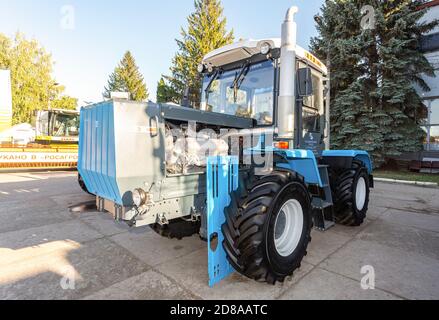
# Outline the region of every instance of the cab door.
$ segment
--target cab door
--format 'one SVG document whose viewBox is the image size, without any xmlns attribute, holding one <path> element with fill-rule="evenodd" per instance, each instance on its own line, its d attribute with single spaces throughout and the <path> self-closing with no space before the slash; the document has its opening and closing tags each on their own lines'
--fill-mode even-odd
<svg viewBox="0 0 439 320">
<path fill-rule="evenodd" d="M 301 118 L 299 129 L 300 131 L 300 139 L 299 148 L 313 151 L 316 156 L 320 156 L 325 148 L 325 118 L 324 95 L 323 77 L 322 74 L 311 68 L 312 76 L 313 91 L 312 95 L 300 99 L 301 107 L 299 111 Z"/>
</svg>

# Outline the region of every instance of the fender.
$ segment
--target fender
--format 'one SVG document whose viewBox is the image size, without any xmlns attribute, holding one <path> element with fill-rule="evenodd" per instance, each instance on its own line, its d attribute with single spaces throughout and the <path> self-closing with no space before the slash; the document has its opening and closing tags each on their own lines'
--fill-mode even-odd
<svg viewBox="0 0 439 320">
<path fill-rule="evenodd" d="M 321 178 L 319 171 L 317 160 L 313 152 L 309 150 L 287 150 L 275 149 L 272 151 L 280 156 L 287 161 L 281 162 L 276 164 L 277 167 L 292 170 L 303 176 L 307 184 L 314 184 L 323 187 L 324 185 Z"/>
<path fill-rule="evenodd" d="M 372 175 L 373 169 L 373 163 L 370 156 L 368 152 L 364 151 L 356 150 L 327 150 L 323 152 L 323 159 L 325 163 L 329 165 L 333 168 L 352 168 L 352 160 L 357 160 L 362 161 L 365 166 L 368 170 L 368 174 Z"/>
</svg>

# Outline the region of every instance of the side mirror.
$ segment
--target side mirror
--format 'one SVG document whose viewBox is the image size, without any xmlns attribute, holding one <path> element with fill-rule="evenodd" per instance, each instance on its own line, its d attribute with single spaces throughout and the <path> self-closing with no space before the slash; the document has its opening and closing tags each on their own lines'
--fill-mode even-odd
<svg viewBox="0 0 439 320">
<path fill-rule="evenodd" d="M 186 85 L 184 89 L 182 100 L 182 102 L 181 103 L 183 107 L 190 108 L 190 89 L 188 85 Z"/>
<path fill-rule="evenodd" d="M 310 68 L 302 68 L 298 70 L 297 75 L 297 79 L 298 93 L 300 97 L 307 97 L 313 95 L 313 92 L 312 73 Z"/>
<path fill-rule="evenodd" d="M 330 88 L 330 83 L 329 79 L 325 79 L 323 80 L 324 92 L 324 96 L 327 96 L 328 92 L 329 94 Z"/>
<path fill-rule="evenodd" d="M 325 123 L 324 132 L 325 132 L 324 135 L 324 139 L 330 138 L 329 137 L 330 135 L 329 130 L 327 130 L 329 126 L 330 123 L 326 118 L 324 122 Z"/>
</svg>

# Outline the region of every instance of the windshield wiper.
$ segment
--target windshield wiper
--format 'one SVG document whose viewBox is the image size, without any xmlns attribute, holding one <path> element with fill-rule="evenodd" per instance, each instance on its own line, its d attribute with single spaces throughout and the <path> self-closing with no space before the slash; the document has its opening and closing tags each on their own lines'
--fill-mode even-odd
<svg viewBox="0 0 439 320">
<path fill-rule="evenodd" d="M 210 90 L 215 80 L 217 80 L 217 79 L 221 73 L 221 71 L 220 70 L 216 70 L 211 79 L 205 90 L 206 104 L 207 106 L 208 104 L 209 97 L 210 91 Z"/>
<path fill-rule="evenodd" d="M 239 74 L 237 73 L 236 72 L 236 76 L 232 85 L 230 88 L 234 90 L 234 103 L 236 104 L 238 92 L 242 85 L 247 75 L 250 70 L 250 63 L 246 63 L 242 68 Z"/>
</svg>

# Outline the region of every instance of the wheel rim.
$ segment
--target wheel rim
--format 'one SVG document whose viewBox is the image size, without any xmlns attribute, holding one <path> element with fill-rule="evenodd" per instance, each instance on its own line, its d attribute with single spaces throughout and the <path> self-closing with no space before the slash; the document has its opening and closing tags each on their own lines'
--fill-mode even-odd
<svg viewBox="0 0 439 320">
<path fill-rule="evenodd" d="M 292 199 L 285 203 L 279 212 L 276 219 L 274 236 L 275 240 L 275 246 L 278 254 L 284 257 L 288 257 L 294 252 L 298 245 L 302 236 L 304 220 L 302 207 L 299 201 Z"/>
<path fill-rule="evenodd" d="M 358 181 L 356 191 L 356 201 L 357 209 L 361 212 L 364 208 L 366 201 L 367 191 L 366 182 L 364 177 L 360 177 L 360 178 Z"/>
</svg>

